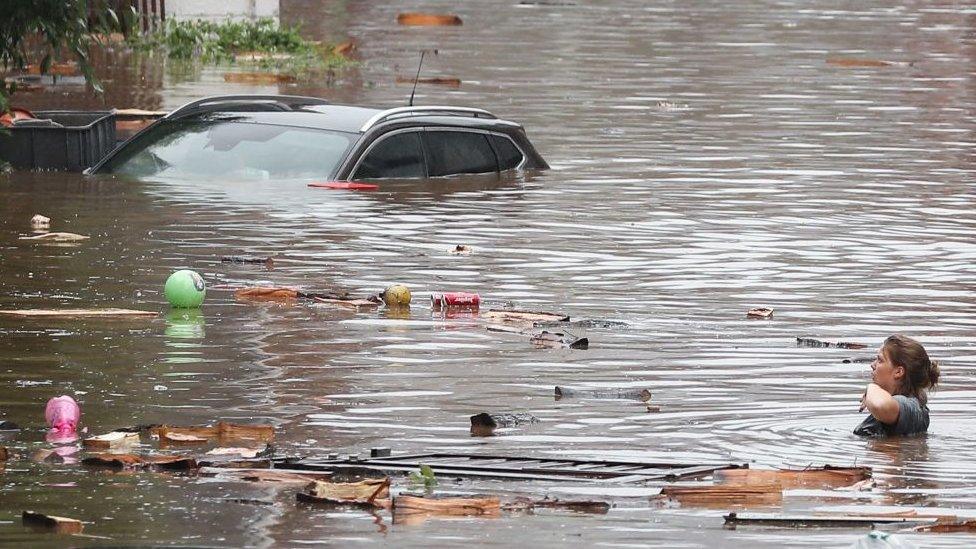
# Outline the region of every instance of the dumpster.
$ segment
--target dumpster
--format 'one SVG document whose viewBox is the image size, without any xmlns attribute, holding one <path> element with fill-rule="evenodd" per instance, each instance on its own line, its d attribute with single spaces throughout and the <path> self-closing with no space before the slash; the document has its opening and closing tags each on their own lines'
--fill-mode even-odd
<svg viewBox="0 0 976 549">
<path fill-rule="evenodd" d="M 37 170 L 81 171 L 95 164 L 113 149 L 116 144 L 114 113 L 107 111 L 34 111 L 34 119 L 21 120 L 6 129 L 6 133 L 0 133 L 0 159 L 9 163 L 16 169 Z"/>
</svg>

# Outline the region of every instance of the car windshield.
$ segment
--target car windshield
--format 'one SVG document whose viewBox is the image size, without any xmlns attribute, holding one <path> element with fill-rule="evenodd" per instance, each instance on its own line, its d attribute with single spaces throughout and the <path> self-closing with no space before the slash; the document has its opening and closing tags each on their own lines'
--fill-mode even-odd
<svg viewBox="0 0 976 549">
<path fill-rule="evenodd" d="M 164 121 L 138 137 L 100 168 L 97 172 L 121 174 L 141 178 L 168 178 L 214 180 L 322 179 L 331 177 L 355 138 L 356 134 L 335 131 L 243 122 L 233 119 L 210 119 Z"/>
</svg>

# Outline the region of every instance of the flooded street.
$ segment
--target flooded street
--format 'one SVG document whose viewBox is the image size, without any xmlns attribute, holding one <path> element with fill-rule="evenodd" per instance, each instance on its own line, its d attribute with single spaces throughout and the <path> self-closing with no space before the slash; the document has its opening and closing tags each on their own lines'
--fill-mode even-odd
<svg viewBox="0 0 976 549">
<path fill-rule="evenodd" d="M 882 486 L 866 492 L 789 491 L 773 512 L 890 511 L 926 507 L 976 509 L 976 449 L 971 440 L 976 359 L 974 166 L 976 10 L 951 2 L 908 3 L 756 2 L 751 4 L 614 2 L 614 7 L 576 2 L 425 2 L 390 6 L 281 0 L 281 18 L 326 41 L 356 40 L 363 65 L 339 74 L 335 82 L 264 86 L 225 84 L 221 67 L 183 72 L 121 54 L 105 58 L 106 107 L 171 108 L 201 96 L 222 93 L 288 93 L 375 106 L 405 106 L 411 88 L 394 78 L 413 75 L 421 49 L 437 48 L 423 75 L 461 78 L 460 89 L 419 85 L 415 103 L 477 106 L 521 124 L 553 169 L 540 173 L 388 183 L 370 194 L 316 189 L 298 183 L 183 186 L 49 173 L 0 175 L 0 309 L 110 306 L 164 311 L 155 320 L 0 320 L 0 417 L 26 429 L 0 433 L 0 444 L 24 456 L 44 446 L 43 406 L 50 396 L 73 394 L 93 434 L 139 423 L 273 422 L 280 455 L 356 453 L 381 445 L 403 453 L 446 451 L 627 460 L 748 463 L 753 467 L 871 465 Z M 72 462 L 52 465 L 16 460 L 0 474 L 0 540 L 63 547 L 66 538 L 26 532 L 19 513 L 30 508 L 92 522 L 84 531 L 113 540 L 70 538 L 73 545 L 150 543 L 231 547 L 394 544 L 411 547 L 471 544 L 708 547 L 848 547 L 865 529 L 722 528 L 727 509 L 665 508 L 649 500 L 661 486 L 441 480 L 438 493 L 502 490 L 611 500 L 616 506 L 603 516 L 562 512 L 393 526 L 386 514 L 296 506 L 293 490 L 167 474 L 91 472 Z M 925 437 L 871 441 L 854 436 L 860 396 L 871 377 L 867 361 L 892 332 L 915 336 L 942 365 L 943 383 L 930 399 L 931 425 Z M 589 350 L 537 349 L 520 335 L 490 332 L 475 315 L 444 315 L 429 308 L 428 294 L 437 291 L 477 291 L 485 309 L 509 306 L 626 323 L 626 328 L 586 328 Z M 406 284 L 415 296 L 409 314 L 349 311 L 324 305 L 241 303 L 220 286 L 264 285 L 374 293 L 393 283 Z M 171 312 L 161 291 L 168 274 L 183 267 L 199 271 L 211 286 L 200 314 Z M 658 414 L 631 400 L 554 400 L 553 386 L 651 389 Z M 542 420 L 488 437 L 471 437 L 468 417 L 479 412 L 528 412 Z M 14 105 L 102 109 L 103 99 L 69 90 L 15 95 Z M 83 243 L 55 246 L 21 241 L 35 212 L 52 218 L 52 229 L 92 236 Z M 397 27 L 400 11 L 451 12 L 464 18 L 460 27 Z M 907 534 L 919 547 L 970 547 L 973 534 Z M 865 343 L 863 350 L 796 347 L 797 336 Z M 220 263 L 224 255 L 275 256 L 274 267 Z M 759 305 L 776 309 L 772 320 L 747 320 L 744 312 Z M 458 243 L 472 247 L 471 256 L 450 253 Z"/>
</svg>

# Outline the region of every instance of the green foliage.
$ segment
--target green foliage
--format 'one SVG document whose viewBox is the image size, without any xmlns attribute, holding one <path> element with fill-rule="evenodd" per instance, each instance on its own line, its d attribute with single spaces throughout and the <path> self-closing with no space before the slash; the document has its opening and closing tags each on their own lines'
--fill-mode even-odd
<svg viewBox="0 0 976 549">
<path fill-rule="evenodd" d="M 55 59 L 73 57 L 89 83 L 100 93 L 102 89 L 95 76 L 89 60 L 89 51 L 92 41 L 91 32 L 121 30 L 122 23 L 110 0 L 7 0 L 3 4 L 0 16 L 0 66 L 4 72 L 22 70 L 29 64 L 38 62 L 42 73 L 47 71 Z M 10 95 L 16 90 L 15 85 L 4 82 L 0 85 L 0 110 L 6 111 Z M 89 24 L 89 15 L 94 21 L 93 25 Z"/>
<path fill-rule="evenodd" d="M 147 51 L 165 51 L 168 58 L 182 60 L 198 59 L 208 63 L 234 63 L 240 54 L 252 53 L 259 54 L 253 62 L 262 68 L 297 73 L 337 68 L 350 63 L 344 57 L 334 54 L 333 49 L 302 38 L 297 27 L 280 27 L 274 19 L 259 19 L 255 21 L 225 21 L 220 23 L 199 20 L 193 21 L 178 21 L 170 19 L 166 21 L 157 31 L 143 35 L 133 34 L 128 42 L 136 49 Z"/>
<path fill-rule="evenodd" d="M 419 474 L 418 472 L 412 472 L 409 476 L 410 482 L 416 484 L 422 484 L 427 491 L 431 491 L 438 483 L 434 473 L 430 466 L 421 463 Z"/>
</svg>

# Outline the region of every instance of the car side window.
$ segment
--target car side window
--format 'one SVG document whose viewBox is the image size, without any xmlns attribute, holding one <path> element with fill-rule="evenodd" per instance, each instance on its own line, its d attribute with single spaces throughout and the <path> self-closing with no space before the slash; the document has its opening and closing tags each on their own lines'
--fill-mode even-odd
<svg viewBox="0 0 976 549">
<path fill-rule="evenodd" d="M 498 163 L 495 154 L 488 141 L 487 135 L 475 132 L 462 131 L 428 130 L 424 134 L 430 176 L 443 176 L 464 173 L 485 173 L 498 171 Z"/>
<path fill-rule="evenodd" d="M 420 138 L 420 132 L 412 131 L 382 137 L 368 152 L 361 162 L 353 175 L 353 179 L 402 178 L 421 178 L 426 177 L 424 161 Z"/>
<path fill-rule="evenodd" d="M 510 138 L 492 134 L 490 138 L 498 157 L 499 169 L 502 171 L 516 168 L 523 160 L 523 154 L 513 142 Z"/>
</svg>

